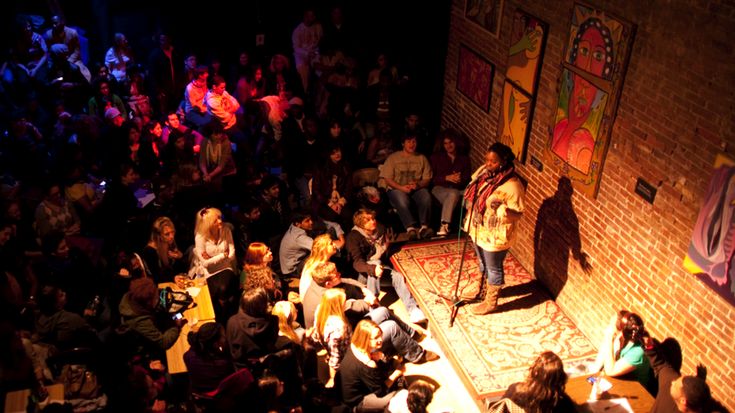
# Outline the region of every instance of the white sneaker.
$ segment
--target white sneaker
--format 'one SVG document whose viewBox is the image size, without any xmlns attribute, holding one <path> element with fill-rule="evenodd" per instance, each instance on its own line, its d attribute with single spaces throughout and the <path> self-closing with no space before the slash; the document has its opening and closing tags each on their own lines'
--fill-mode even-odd
<svg viewBox="0 0 735 413">
<path fill-rule="evenodd" d="M 437 233 L 437 236 L 445 236 L 449 234 L 449 224 L 447 223 L 442 223 Z"/>
<path fill-rule="evenodd" d="M 414 324 L 417 324 L 422 323 L 428 321 L 426 317 L 420 308 L 416 307 L 410 311 L 409 318 L 410 322 Z"/>
</svg>

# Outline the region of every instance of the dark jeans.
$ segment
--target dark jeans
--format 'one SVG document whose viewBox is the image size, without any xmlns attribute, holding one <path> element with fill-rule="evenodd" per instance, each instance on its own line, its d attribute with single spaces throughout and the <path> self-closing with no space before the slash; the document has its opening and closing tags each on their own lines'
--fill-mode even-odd
<svg viewBox="0 0 735 413">
<path fill-rule="evenodd" d="M 475 246 L 476 253 L 478 257 L 480 271 L 485 277 L 490 285 L 504 285 L 504 275 L 503 262 L 509 250 L 497 251 L 487 251 L 480 247 Z"/>
</svg>

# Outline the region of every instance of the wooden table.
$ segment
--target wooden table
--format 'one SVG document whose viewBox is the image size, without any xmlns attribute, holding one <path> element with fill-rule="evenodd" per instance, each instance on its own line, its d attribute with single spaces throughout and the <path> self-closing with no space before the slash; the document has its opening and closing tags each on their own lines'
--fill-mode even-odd
<svg viewBox="0 0 735 413">
<path fill-rule="evenodd" d="M 605 377 L 612 385 L 611 389 L 600 398 L 605 399 L 626 398 L 635 413 L 649 413 L 654 403 L 654 398 L 648 392 L 638 381 L 632 380 L 624 380 L 611 377 Z M 566 388 L 566 392 L 575 403 L 579 412 L 590 412 L 587 402 L 593 385 L 586 381 L 590 374 L 569 379 Z"/>
<path fill-rule="evenodd" d="M 4 410 L 7 413 L 27 413 L 28 398 L 31 393 L 30 389 L 8 392 L 6 396 Z M 49 395 L 48 402 L 64 402 L 64 388 L 63 384 L 53 384 L 45 386 Z"/>
<path fill-rule="evenodd" d="M 195 306 L 182 314 L 189 322 L 182 327 L 179 337 L 174 345 L 166 351 L 167 364 L 169 373 L 174 374 L 187 372 L 186 366 L 183 359 L 183 355 L 190 348 L 187 338 L 188 334 L 193 328 L 196 329 L 204 323 L 214 321 L 215 315 L 208 287 L 205 280 L 201 279 L 201 281 L 197 280 L 196 288 L 200 288 L 199 293 L 194 298 Z M 173 283 L 161 283 L 158 288 L 164 288 L 169 287 L 176 291 L 182 291 Z"/>
</svg>

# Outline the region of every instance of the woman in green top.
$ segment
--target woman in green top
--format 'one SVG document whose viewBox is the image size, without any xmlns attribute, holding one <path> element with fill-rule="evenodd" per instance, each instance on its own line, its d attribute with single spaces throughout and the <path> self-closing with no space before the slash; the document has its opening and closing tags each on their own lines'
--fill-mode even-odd
<svg viewBox="0 0 735 413">
<path fill-rule="evenodd" d="M 600 368 L 593 371 L 603 371 L 605 375 L 613 377 L 628 377 L 636 380 L 648 388 L 651 375 L 651 369 L 648 359 L 644 353 L 643 339 L 647 334 L 641 317 L 634 313 L 622 309 L 613 319 L 606 330 L 604 339 L 599 349 L 596 366 Z"/>
</svg>

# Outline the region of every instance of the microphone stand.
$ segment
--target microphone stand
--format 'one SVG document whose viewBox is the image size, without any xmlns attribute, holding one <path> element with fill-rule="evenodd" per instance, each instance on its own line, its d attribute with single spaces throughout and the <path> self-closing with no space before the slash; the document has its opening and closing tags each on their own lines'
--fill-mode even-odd
<svg viewBox="0 0 735 413">
<path fill-rule="evenodd" d="M 432 293 L 452 303 L 452 311 L 451 309 L 449 328 L 453 327 L 454 321 L 458 313 L 459 308 L 467 304 L 475 303 L 481 301 L 484 294 L 484 283 L 481 276 L 480 283 L 480 287 L 475 297 L 467 299 L 459 297 L 459 289 L 463 265 L 464 265 L 466 248 L 470 238 L 469 231 L 464 240 L 460 257 L 460 263 L 457 272 L 453 296 L 450 297 L 438 292 L 430 291 Z M 477 178 L 468 186 L 467 190 L 471 190 L 479 185 L 480 180 L 479 177 L 483 174 L 479 174 Z M 472 222 L 474 211 L 474 202 L 468 214 L 468 229 Z M 460 226 L 457 233 L 459 243 L 462 231 L 461 227 L 462 215 L 460 212 Z M 463 198 L 463 208 L 466 207 L 466 200 Z"/>
</svg>

